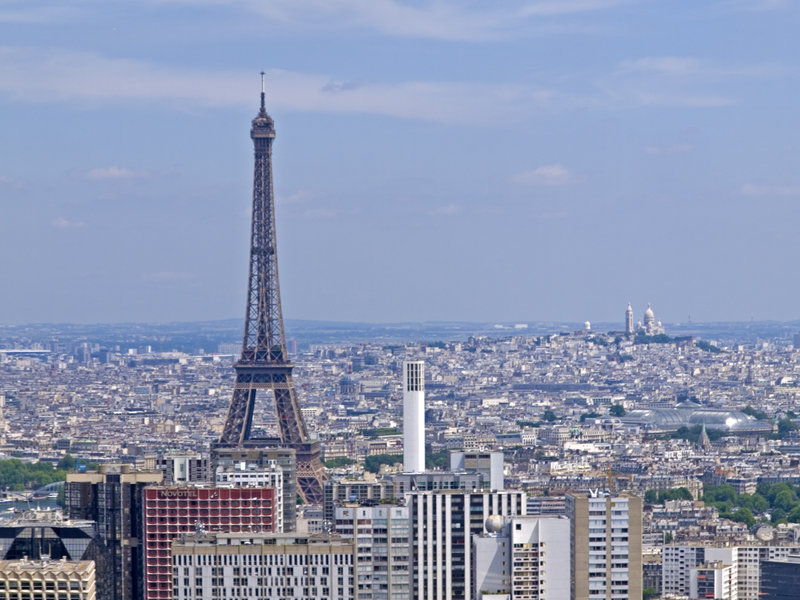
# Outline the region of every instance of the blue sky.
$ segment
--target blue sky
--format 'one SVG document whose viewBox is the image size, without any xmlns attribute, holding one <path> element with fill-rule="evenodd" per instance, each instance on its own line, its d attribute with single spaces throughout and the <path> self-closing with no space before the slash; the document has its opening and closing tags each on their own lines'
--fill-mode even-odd
<svg viewBox="0 0 800 600">
<path fill-rule="evenodd" d="M 664 322 L 800 318 L 797 227 L 800 222 L 798 32 L 800 9 L 792 0 L 546 0 L 493 2 L 472 0 L 236 0 L 0 1 L 0 323 L 168 321 L 239 317 L 244 315 L 252 156 L 248 125 L 258 108 L 259 70 L 268 72 L 267 108 L 277 123 L 274 157 L 281 287 L 285 317 L 379 322 L 437 320 L 510 321 L 621 321 L 629 300 L 639 319 L 648 301 Z"/>
</svg>

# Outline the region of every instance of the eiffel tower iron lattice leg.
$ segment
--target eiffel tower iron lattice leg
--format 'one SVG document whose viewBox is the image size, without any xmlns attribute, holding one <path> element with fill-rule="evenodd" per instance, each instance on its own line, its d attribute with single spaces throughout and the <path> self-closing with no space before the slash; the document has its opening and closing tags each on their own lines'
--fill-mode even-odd
<svg viewBox="0 0 800 600">
<path fill-rule="evenodd" d="M 227 418 L 220 439 L 220 446 L 241 446 L 250 440 L 257 390 L 273 391 L 282 446 L 295 449 L 296 454 L 297 481 L 300 493 L 307 503 L 322 503 L 322 486 L 327 474 L 322 464 L 319 442 L 309 438 L 296 395 L 292 378 L 292 364 L 288 361 L 280 299 L 272 176 L 271 151 L 275 133 L 274 122 L 265 109 L 265 96 L 262 73 L 261 108 L 252 122 L 251 134 L 255 155 L 250 257 L 246 316 L 241 357 L 235 365 L 236 380 Z"/>
</svg>

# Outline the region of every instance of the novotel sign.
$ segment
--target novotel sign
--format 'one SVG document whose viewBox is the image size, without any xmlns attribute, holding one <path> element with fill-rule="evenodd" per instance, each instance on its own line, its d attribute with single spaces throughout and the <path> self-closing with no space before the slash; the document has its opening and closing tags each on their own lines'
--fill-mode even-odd
<svg viewBox="0 0 800 600">
<path fill-rule="evenodd" d="M 198 490 L 194 489 L 163 489 L 158 491 L 158 497 L 166 499 L 175 498 L 198 498 Z"/>
</svg>

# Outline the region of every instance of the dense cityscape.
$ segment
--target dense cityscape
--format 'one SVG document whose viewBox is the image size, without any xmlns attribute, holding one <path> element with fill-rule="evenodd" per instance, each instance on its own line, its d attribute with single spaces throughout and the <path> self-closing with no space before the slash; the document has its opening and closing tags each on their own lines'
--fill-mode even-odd
<svg viewBox="0 0 800 600">
<path fill-rule="evenodd" d="M 488 499 L 474 528 L 472 566 L 456 569 L 454 561 L 437 597 L 570 597 L 569 578 L 559 573 L 533 578 L 531 568 L 504 571 L 483 554 L 514 525 L 556 550 L 561 538 L 565 560 L 570 562 L 569 527 L 574 521 L 574 498 L 637 499 L 642 538 L 625 562 L 625 580 L 657 598 L 701 597 L 695 589 L 708 573 L 715 574 L 715 597 L 763 598 L 762 569 L 786 567 L 800 542 L 798 401 L 800 357 L 789 337 L 734 343 L 645 331 L 646 323 L 632 325 L 621 318 L 618 329 L 595 332 L 589 323 L 574 331 L 532 336 L 523 324 L 511 325 L 492 336 L 471 336 L 459 341 L 311 344 L 292 355 L 304 420 L 319 442 L 330 479 L 325 482 L 324 503 L 277 511 L 275 497 L 259 498 L 265 513 L 223 536 L 226 527 L 187 516 L 175 522 L 183 544 L 238 544 L 245 528 L 253 542 L 276 536 L 282 544 L 322 544 L 353 557 L 350 586 L 305 594 L 298 587 L 298 597 L 415 597 L 413 583 L 430 567 L 410 545 L 408 522 L 391 558 L 398 572 L 387 574 L 385 534 L 374 531 L 354 548 L 351 514 L 368 515 L 370 524 L 391 507 L 405 520 L 416 499 L 459 493 Z M 155 351 L 145 345 L 107 347 L 71 333 L 6 328 L 0 358 L 4 454 L 28 462 L 57 464 L 69 455 L 79 463 L 67 480 L 72 487 L 95 470 L 129 474 L 142 490 L 195 490 L 200 493 L 237 482 L 236 459 L 221 469 L 208 451 L 221 435 L 233 380 L 236 344 L 217 332 L 217 348 L 201 352 Z M 69 521 L 56 510 L 34 510 L 38 500 L 31 500 L 27 509 L 9 513 L 3 559 L 69 558 L 80 562 L 106 546 L 99 515 L 70 505 Z M 426 470 L 417 474 L 404 473 L 403 364 L 423 363 Z M 279 437 L 276 411 L 270 397 L 257 400 L 253 426 L 260 438 Z M 200 597 L 233 597 L 224 576 L 217 585 L 202 578 Z M 281 474 L 274 461 L 267 467 L 254 462 L 239 476 L 260 474 L 259 484 Z M 61 553 L 52 544 L 65 536 L 65 523 L 88 540 L 77 550 L 66 542 Z M 195 597 L 169 576 L 168 594 L 147 597 Z M 491 504 L 511 494 L 520 494 L 515 508 Z M 445 540 L 437 540 L 434 552 L 454 552 Z M 486 524 L 495 514 L 505 517 L 493 525 Z M 249 484 L 253 494 L 270 489 Z M 359 565 L 369 565 L 369 576 L 360 574 Z M 9 488 L 9 500 L 24 495 Z M 473 577 L 484 576 L 476 590 Z"/>
<path fill-rule="evenodd" d="M 680 14 L 640 0 L 484 3 L 333 0 L 241 2 L 57 3 L 31 7 L 0 1 L 0 27 L 17 26 L 0 50 L 0 99 L 8 113 L 0 186 L 0 282 L 0 600 L 799 600 L 800 591 L 800 336 L 791 277 L 796 216 L 794 109 L 774 105 L 770 85 L 797 72 L 771 28 L 760 44 L 716 27 L 725 18 L 747 31 L 790 23 L 791 4 L 777 0 L 726 0 Z M 232 106 L 242 111 L 256 77 L 243 71 L 264 58 L 276 67 L 260 73 L 260 97 L 249 96 L 252 180 L 241 181 L 244 135 L 229 138 Z M 212 320 L 229 310 L 238 267 L 245 318 Z M 287 114 L 286 141 L 273 165 L 274 111 Z M 352 70 L 347 80 L 322 74 L 336 64 Z M 281 296 L 278 247 L 289 282 Z M 233 266 L 236 243 L 249 259 Z M 283 318 L 288 315 L 319 315 L 329 321 Z M 709 58 L 684 56 L 703 47 Z"/>
</svg>

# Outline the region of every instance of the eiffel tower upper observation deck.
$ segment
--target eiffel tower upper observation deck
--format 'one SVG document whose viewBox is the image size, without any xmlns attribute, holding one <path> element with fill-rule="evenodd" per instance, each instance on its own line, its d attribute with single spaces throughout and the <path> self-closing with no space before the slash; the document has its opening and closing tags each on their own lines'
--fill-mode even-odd
<svg viewBox="0 0 800 600">
<path fill-rule="evenodd" d="M 252 122 L 251 134 L 255 154 L 249 274 L 244 334 L 241 357 L 235 365 L 236 380 L 228 415 L 219 442 L 220 446 L 244 446 L 250 439 L 257 390 L 272 390 L 282 445 L 296 450 L 297 483 L 301 494 L 308 503 L 322 503 L 322 485 L 326 475 L 320 456 L 319 442 L 310 440 L 297 399 L 292 377 L 292 365 L 288 359 L 282 315 L 279 286 L 272 171 L 272 143 L 275 137 L 274 123 L 265 108 L 264 74 L 262 73 L 261 108 Z"/>
</svg>

